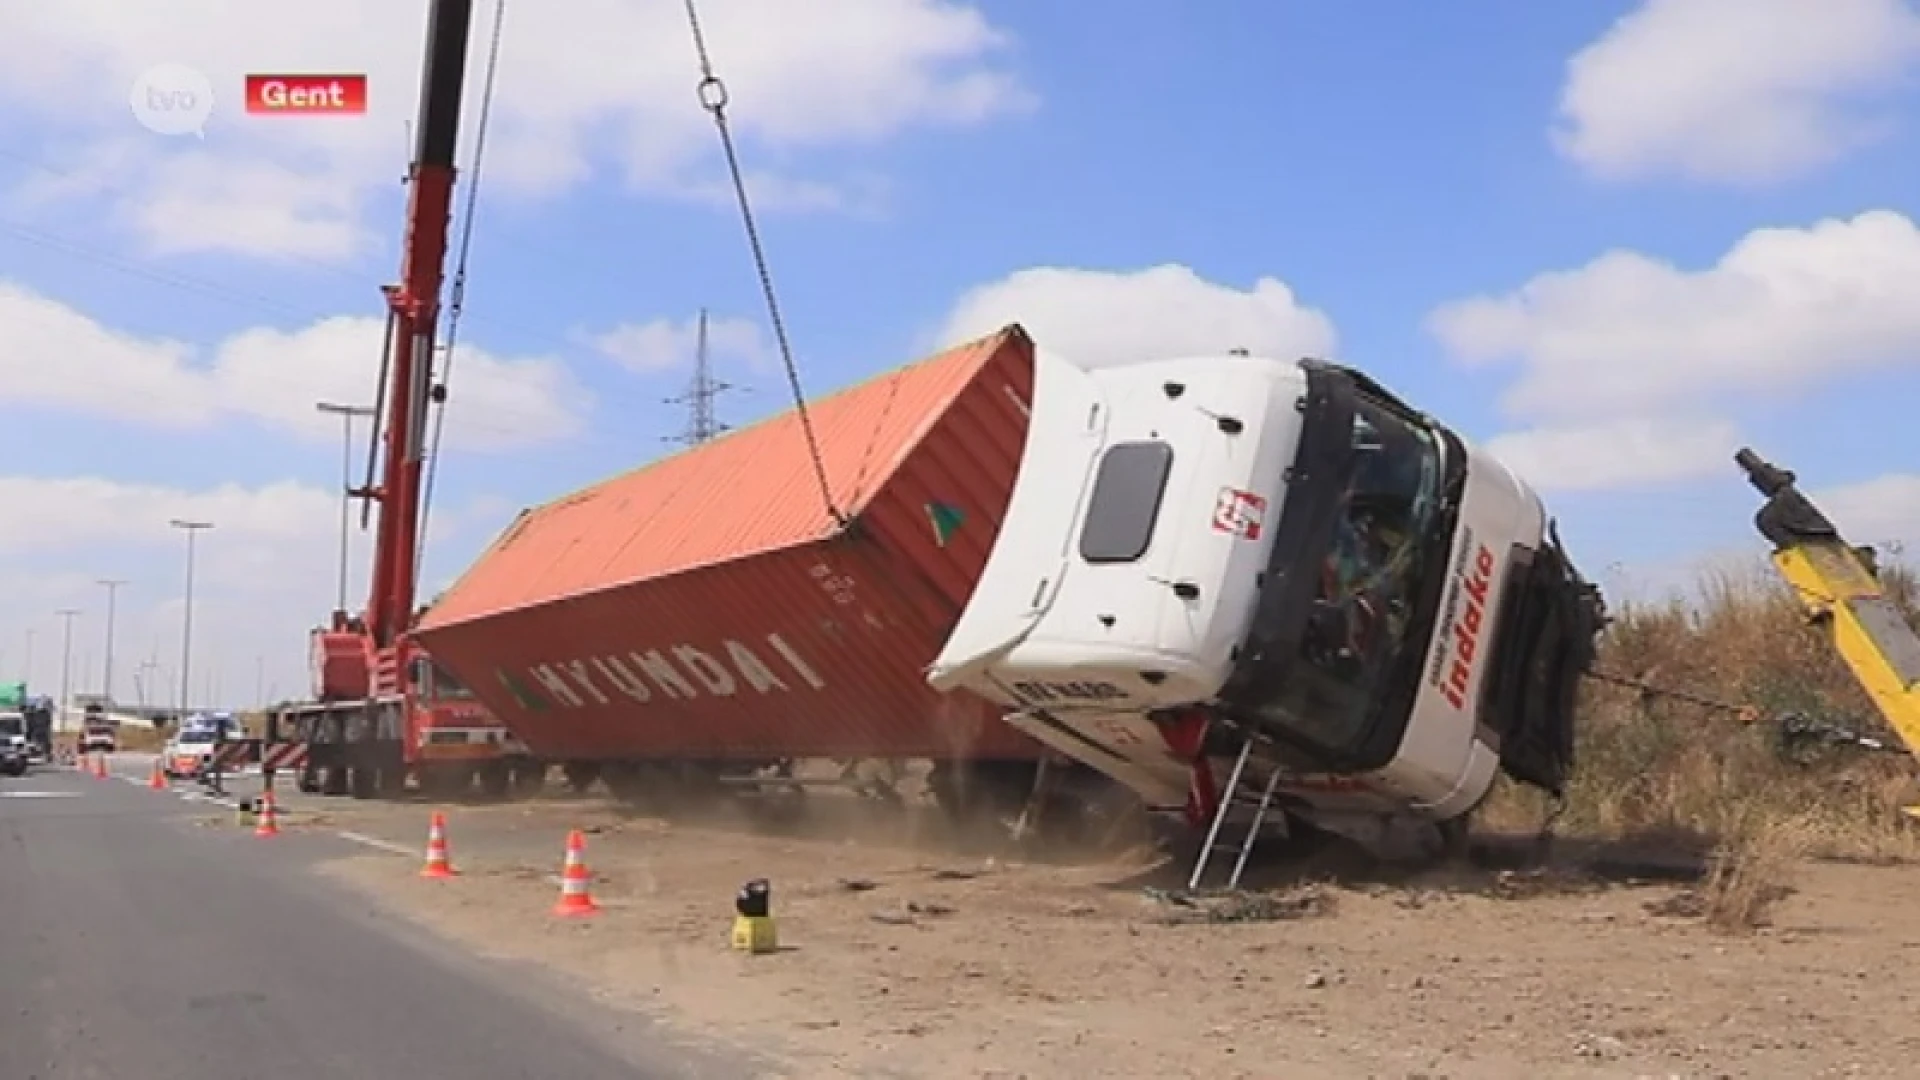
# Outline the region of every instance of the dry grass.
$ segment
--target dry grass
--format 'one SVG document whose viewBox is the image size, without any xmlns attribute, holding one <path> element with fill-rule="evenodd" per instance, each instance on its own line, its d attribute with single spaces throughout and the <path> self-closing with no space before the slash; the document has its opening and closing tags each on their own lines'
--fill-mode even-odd
<svg viewBox="0 0 1920 1080">
<path fill-rule="evenodd" d="M 166 737 L 163 733 L 149 726 L 140 726 L 125 724 L 120 727 L 116 733 L 116 741 L 121 751 L 138 752 L 158 752 L 164 744 Z"/>
<path fill-rule="evenodd" d="M 1758 925 L 1783 890 L 1793 862 L 1805 857 L 1883 861 L 1920 858 L 1920 828 L 1898 812 L 1916 793 L 1914 762 L 1907 755 L 1873 754 L 1842 747 L 1792 759 L 1781 751 L 1778 720 L 1788 712 L 1885 738 L 1888 734 L 1877 713 L 1828 643 L 1807 624 L 1770 565 L 1760 561 L 1713 572 L 1692 595 L 1618 609 L 1601 647 L 1601 671 L 1726 704 L 1724 709 L 1601 683 L 1590 683 L 1582 700 L 1579 764 L 1556 832 L 1605 839 L 1692 836 L 1712 842 L 1716 854 L 1701 896 L 1702 915 L 1727 929 Z M 1538 825 L 1546 808 L 1531 792 L 1502 788 L 1485 812 L 1493 827 Z M 1920 596 L 1913 573 L 1893 567 L 1883 577 L 1917 626 Z"/>
<path fill-rule="evenodd" d="M 1755 809 L 1722 840 L 1699 891 L 1703 917 L 1718 930 L 1736 932 L 1766 925 L 1774 905 L 1790 893 L 1793 864 L 1806 855 L 1813 840 L 1802 819 L 1775 816 L 1767 810 Z"/>
</svg>

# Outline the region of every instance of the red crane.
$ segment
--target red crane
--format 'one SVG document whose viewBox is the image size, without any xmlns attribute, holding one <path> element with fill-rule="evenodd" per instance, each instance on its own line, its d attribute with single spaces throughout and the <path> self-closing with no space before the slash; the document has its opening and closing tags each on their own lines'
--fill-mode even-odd
<svg viewBox="0 0 1920 1080">
<path fill-rule="evenodd" d="M 479 775 L 487 788 L 505 790 L 516 767 L 532 766 L 522 747 L 461 687 L 408 641 L 407 633 L 415 619 L 428 403 L 444 399 L 433 369 L 456 174 L 455 163 L 473 11 L 473 0 L 432 0 L 428 24 L 415 153 L 407 178 L 409 192 L 400 280 L 384 288 L 388 312 L 381 387 L 380 480 L 351 493 L 377 506 L 378 519 L 368 602 L 362 617 L 336 612 L 329 628 L 314 631 L 315 702 L 282 710 L 307 748 L 302 787 L 363 797 L 397 791 L 409 773 L 431 787 L 461 786 Z"/>
<path fill-rule="evenodd" d="M 390 362 L 384 435 L 384 476 L 378 488 L 367 494 L 379 503 L 380 513 L 366 623 L 367 634 L 375 648 L 392 647 L 410 623 L 414 613 L 427 407 L 433 385 L 432 367 L 456 172 L 454 165 L 472 12 L 472 0 L 434 0 L 428 30 L 416 153 L 408 175 L 409 196 L 400 283 L 387 288 Z"/>
</svg>

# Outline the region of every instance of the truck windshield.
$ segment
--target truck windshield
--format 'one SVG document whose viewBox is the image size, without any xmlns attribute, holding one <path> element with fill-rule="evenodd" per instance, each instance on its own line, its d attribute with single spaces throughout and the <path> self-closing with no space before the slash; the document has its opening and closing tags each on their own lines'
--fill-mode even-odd
<svg viewBox="0 0 1920 1080">
<path fill-rule="evenodd" d="M 0 713 L 0 736 L 25 735 L 25 716 L 20 713 Z"/>
<path fill-rule="evenodd" d="M 1409 704 L 1437 599 L 1433 568 L 1444 563 L 1452 516 L 1445 508 L 1447 447 L 1437 434 L 1405 419 L 1361 387 L 1351 387 L 1317 432 L 1315 454 L 1344 466 L 1306 471 L 1325 478 L 1321 483 L 1301 482 L 1292 489 L 1274 553 L 1276 568 L 1285 559 L 1290 586 L 1285 604 L 1264 614 L 1267 648 L 1244 660 L 1249 666 L 1238 686 L 1223 695 L 1232 710 L 1254 726 L 1266 728 L 1344 768 L 1370 768 L 1378 723 Z"/>
<path fill-rule="evenodd" d="M 1430 527 L 1440 495 L 1440 452 L 1434 437 L 1361 400 L 1354 415 L 1352 446 L 1355 453 L 1354 474 L 1342 497 L 1333 542 L 1320 567 L 1320 591 L 1309 619 L 1292 691 L 1273 703 L 1295 730 L 1331 747 L 1349 745 L 1366 725 L 1406 651 L 1423 645 L 1412 633 Z"/>
<path fill-rule="evenodd" d="M 436 663 L 429 662 L 423 666 L 430 672 L 431 683 L 428 693 L 433 700 L 458 700 L 471 699 L 473 695 L 451 672 Z"/>
</svg>

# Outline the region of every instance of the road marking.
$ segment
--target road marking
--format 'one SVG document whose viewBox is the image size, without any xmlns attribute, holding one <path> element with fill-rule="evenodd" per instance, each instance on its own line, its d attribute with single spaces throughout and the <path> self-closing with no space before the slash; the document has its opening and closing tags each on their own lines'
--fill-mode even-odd
<svg viewBox="0 0 1920 1080">
<path fill-rule="evenodd" d="M 415 856 L 417 852 L 407 847 L 360 833 L 344 830 L 336 830 L 336 835 L 351 842 L 355 843 L 388 853 L 409 857 Z"/>
<path fill-rule="evenodd" d="M 79 798 L 84 793 L 67 791 L 29 791 L 8 791 L 0 792 L 0 798 L 30 799 Z"/>
</svg>

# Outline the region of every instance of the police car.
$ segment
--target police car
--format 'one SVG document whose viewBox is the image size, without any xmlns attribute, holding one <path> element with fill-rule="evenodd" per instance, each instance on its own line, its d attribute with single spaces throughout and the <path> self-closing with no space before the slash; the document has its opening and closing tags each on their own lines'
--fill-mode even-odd
<svg viewBox="0 0 1920 1080">
<path fill-rule="evenodd" d="M 162 767 L 167 777 L 175 779 L 197 778 L 210 767 L 217 741 L 217 730 L 209 725 L 183 727 L 171 738 L 163 750 Z"/>
</svg>

